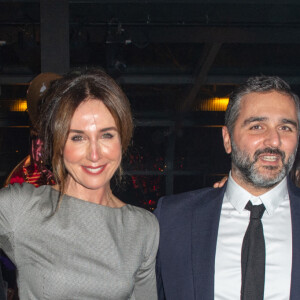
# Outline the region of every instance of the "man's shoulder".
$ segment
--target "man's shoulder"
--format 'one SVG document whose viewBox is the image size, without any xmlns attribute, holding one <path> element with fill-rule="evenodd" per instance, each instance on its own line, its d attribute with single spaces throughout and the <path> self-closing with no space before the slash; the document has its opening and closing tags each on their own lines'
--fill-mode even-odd
<svg viewBox="0 0 300 300">
<path fill-rule="evenodd" d="M 185 210 L 194 209 L 195 207 L 204 206 L 209 203 L 211 204 L 217 200 L 223 199 L 224 194 L 226 187 L 225 189 L 225 185 L 223 188 L 204 188 L 173 195 L 165 196 L 159 199 L 158 206 L 158 210 L 165 209 L 171 210 L 174 209 Z"/>
<path fill-rule="evenodd" d="M 300 196 L 300 188 L 297 186 L 288 178 L 287 181 L 288 186 L 288 190 L 290 197 L 294 197 L 299 198 Z"/>
<path fill-rule="evenodd" d="M 210 187 L 205 187 L 207 188 L 203 188 L 195 190 L 185 192 L 177 194 L 167 195 L 169 196 L 164 196 L 160 199 L 162 199 L 165 201 L 170 201 L 174 202 L 174 201 L 193 200 L 197 199 L 200 197 L 202 198 L 208 195 L 212 194 L 219 193 L 221 189 L 217 189 Z"/>
</svg>

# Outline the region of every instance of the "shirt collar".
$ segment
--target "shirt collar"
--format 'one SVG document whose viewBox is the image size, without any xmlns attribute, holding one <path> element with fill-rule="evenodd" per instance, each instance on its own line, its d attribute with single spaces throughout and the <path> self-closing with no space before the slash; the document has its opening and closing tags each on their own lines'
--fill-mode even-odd
<svg viewBox="0 0 300 300">
<path fill-rule="evenodd" d="M 286 177 L 277 185 L 273 188 L 267 192 L 257 197 L 251 194 L 235 182 L 231 175 L 231 171 L 229 176 L 224 200 L 229 201 L 240 214 L 244 209 L 249 200 L 255 205 L 263 203 L 266 209 L 266 211 L 269 215 L 273 214 L 280 204 L 288 195 L 287 185 L 287 181 Z"/>
</svg>

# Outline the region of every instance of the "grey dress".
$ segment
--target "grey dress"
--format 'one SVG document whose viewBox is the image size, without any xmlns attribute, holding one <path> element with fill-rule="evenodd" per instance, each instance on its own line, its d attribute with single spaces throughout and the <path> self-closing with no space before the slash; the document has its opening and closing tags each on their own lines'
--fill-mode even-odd
<svg viewBox="0 0 300 300">
<path fill-rule="evenodd" d="M 44 299 L 83 300 L 107 299 L 153 300 L 157 299 L 155 276 L 155 259 L 158 245 L 159 233 L 158 223 L 155 216 L 146 210 L 129 205 L 118 208 L 112 208 L 88 202 L 65 195 L 58 211 L 52 214 L 58 200 L 58 192 L 49 186 L 43 186 L 36 188 L 31 184 L 15 185 L 0 190 L 0 245 L 17 267 L 18 273 L 18 282 L 20 299 L 40 300 Z"/>
</svg>

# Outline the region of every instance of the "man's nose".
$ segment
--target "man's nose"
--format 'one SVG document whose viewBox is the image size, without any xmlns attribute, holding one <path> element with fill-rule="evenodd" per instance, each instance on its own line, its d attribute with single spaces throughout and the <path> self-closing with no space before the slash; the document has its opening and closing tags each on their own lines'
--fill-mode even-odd
<svg viewBox="0 0 300 300">
<path fill-rule="evenodd" d="M 269 147 L 276 148 L 280 146 L 281 144 L 281 139 L 280 132 L 277 131 L 279 130 L 273 129 L 269 129 L 267 133 L 264 141 L 265 145 Z"/>
</svg>

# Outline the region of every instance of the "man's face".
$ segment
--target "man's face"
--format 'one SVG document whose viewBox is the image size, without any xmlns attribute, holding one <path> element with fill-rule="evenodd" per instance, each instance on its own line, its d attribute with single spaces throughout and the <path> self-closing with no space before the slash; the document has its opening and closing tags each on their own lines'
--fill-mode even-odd
<svg viewBox="0 0 300 300">
<path fill-rule="evenodd" d="M 298 124 L 296 107 L 292 99 L 288 96 L 274 91 L 264 93 L 251 93 L 243 96 L 241 104 L 240 114 L 235 124 L 231 138 L 226 127 L 223 128 L 223 132 L 224 146 L 227 153 L 231 153 L 232 161 L 232 175 L 234 180 L 248 191 L 254 194 L 259 194 L 264 192 L 282 180 L 287 174 L 292 166 L 297 148 L 298 136 Z"/>
</svg>

